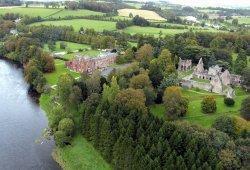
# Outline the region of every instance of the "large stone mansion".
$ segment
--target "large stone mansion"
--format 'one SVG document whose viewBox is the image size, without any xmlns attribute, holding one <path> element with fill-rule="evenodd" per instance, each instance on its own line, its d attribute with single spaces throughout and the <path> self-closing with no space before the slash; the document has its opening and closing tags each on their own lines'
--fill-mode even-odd
<svg viewBox="0 0 250 170">
<path fill-rule="evenodd" d="M 240 85 L 241 83 L 241 76 L 233 74 L 229 74 L 231 73 L 227 70 L 224 70 L 220 67 L 217 65 L 211 67 L 210 66 L 208 70 L 204 69 L 204 66 L 202 58 L 200 58 L 199 62 L 195 68 L 194 69 L 192 74 L 187 76 L 183 78 L 181 84 L 186 87 L 191 88 L 193 87 L 202 89 L 208 91 L 217 93 L 221 94 L 225 94 L 230 95 L 227 93 L 233 93 L 231 86 L 232 85 Z M 181 71 L 187 71 L 192 69 L 192 61 L 190 60 L 184 60 L 180 59 L 179 61 L 178 70 Z M 196 81 L 200 79 L 201 80 L 207 80 L 208 83 L 200 81 Z"/>
<path fill-rule="evenodd" d="M 81 54 L 76 55 L 75 59 L 66 62 L 66 67 L 77 72 L 84 73 L 84 72 L 90 74 L 94 71 L 98 69 L 101 70 L 105 69 L 106 67 L 116 62 L 117 53 L 110 52 L 106 52 L 101 54 L 97 57 L 93 57 L 85 56 L 79 55 Z"/>
</svg>

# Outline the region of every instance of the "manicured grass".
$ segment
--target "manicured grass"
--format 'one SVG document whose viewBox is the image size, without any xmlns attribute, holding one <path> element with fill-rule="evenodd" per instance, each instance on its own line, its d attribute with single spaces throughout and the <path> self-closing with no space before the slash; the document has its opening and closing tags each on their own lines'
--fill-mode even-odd
<svg viewBox="0 0 250 170">
<path fill-rule="evenodd" d="M 88 50 L 80 52 L 80 54 L 85 55 L 90 57 L 94 57 L 98 56 L 101 52 L 102 51 L 94 50 Z"/>
<path fill-rule="evenodd" d="M 98 151 L 96 151 L 94 147 L 84 138 L 80 135 L 79 135 L 75 137 L 74 138 L 71 145 L 63 148 L 58 148 L 55 150 L 53 155 L 58 162 L 60 162 L 61 166 L 66 170 L 75 170 L 79 169 L 92 170 L 110 170 L 112 169 L 108 163 L 103 159 Z"/>
<path fill-rule="evenodd" d="M 57 41 L 55 46 L 56 46 L 55 50 L 54 50 L 55 52 L 68 51 L 68 50 L 75 51 L 81 49 L 91 49 L 91 47 L 90 46 L 85 44 L 81 44 L 70 42 L 61 41 Z M 66 44 L 66 49 L 61 49 L 60 47 L 60 43 L 63 42 Z M 48 46 L 46 43 L 44 46 L 44 50 L 49 51 Z"/>
<path fill-rule="evenodd" d="M 46 73 L 45 75 L 46 81 L 47 79 L 48 84 L 53 85 L 57 84 L 58 78 L 59 78 L 61 74 L 65 73 L 69 73 L 70 74 L 74 77 L 75 77 L 75 78 L 80 76 L 80 73 L 75 72 L 68 69 L 65 65 L 65 61 L 59 60 L 60 59 L 55 59 L 55 71 L 51 73 Z"/>
<path fill-rule="evenodd" d="M 14 7 L 12 8 L 0 8 L 0 15 L 4 15 L 6 13 L 18 13 L 22 15 L 34 16 L 32 17 L 37 16 L 46 17 L 55 13 L 63 9 L 42 8 L 40 7 L 27 7 L 29 8 L 23 7 Z"/>
<path fill-rule="evenodd" d="M 100 32 L 104 30 L 116 30 L 116 24 L 115 22 L 107 21 L 90 20 L 86 19 L 72 19 L 74 20 L 69 20 L 51 21 L 47 21 L 31 24 L 31 26 L 43 25 L 47 25 L 64 26 L 72 26 L 76 32 L 77 31 L 80 30 L 81 27 L 85 28 L 94 29 L 96 31 Z"/>
<path fill-rule="evenodd" d="M 148 10 L 134 9 L 121 9 L 119 10 L 118 11 L 118 15 L 121 16 L 129 17 L 129 14 L 132 13 L 134 17 L 135 16 L 138 15 L 146 19 L 151 20 L 167 20 L 163 18 L 156 13 L 156 12 Z"/>
<path fill-rule="evenodd" d="M 150 35 L 159 36 L 160 31 L 163 33 L 161 34 L 168 35 L 173 35 L 181 33 L 188 31 L 188 29 L 165 29 L 161 28 L 147 27 L 133 26 L 132 26 L 125 28 L 123 31 L 126 33 L 135 34 L 139 34 Z"/>
<path fill-rule="evenodd" d="M 238 88 L 236 90 L 235 104 L 233 107 L 229 107 L 224 104 L 224 97 L 220 95 L 214 93 L 210 93 L 202 90 L 198 90 L 198 91 L 194 89 L 192 90 L 182 90 L 183 95 L 189 99 L 189 105 L 187 115 L 183 118 L 181 118 L 181 120 L 185 120 L 191 122 L 189 123 L 197 124 L 201 125 L 205 127 L 211 127 L 215 119 L 222 115 L 237 116 L 241 115 L 240 114 L 239 109 L 240 111 L 241 104 L 242 102 L 247 96 L 246 92 Z M 215 97 L 217 104 L 217 110 L 215 113 L 211 114 L 204 114 L 201 109 L 201 102 L 204 96 L 206 96 L 207 95 L 212 95 Z M 165 109 L 162 103 L 159 105 L 155 105 L 150 108 L 151 112 L 156 116 L 161 118 L 165 118 Z"/>
</svg>

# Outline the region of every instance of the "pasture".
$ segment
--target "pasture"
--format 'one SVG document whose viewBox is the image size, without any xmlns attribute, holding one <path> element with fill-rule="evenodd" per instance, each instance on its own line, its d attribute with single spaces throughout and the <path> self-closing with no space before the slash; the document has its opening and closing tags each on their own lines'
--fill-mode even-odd
<svg viewBox="0 0 250 170">
<path fill-rule="evenodd" d="M 148 27 L 132 26 L 128 27 L 123 30 L 125 33 L 133 34 L 137 34 L 150 35 L 159 36 L 159 34 L 161 31 L 163 35 L 173 35 L 181 33 L 188 31 L 188 29 L 166 29 L 162 28 Z"/>
<path fill-rule="evenodd" d="M 51 21 L 47 21 L 35 23 L 31 24 L 31 26 L 46 25 L 64 26 L 71 26 L 73 27 L 75 31 L 79 31 L 82 26 L 85 30 L 87 28 L 89 29 L 93 29 L 96 31 L 101 32 L 104 30 L 110 30 L 108 31 L 116 30 L 116 22 L 106 21 L 91 20 L 85 19 L 74 19 L 72 20 L 67 20 Z"/>
<path fill-rule="evenodd" d="M 56 18 L 63 18 L 69 16 L 82 16 L 99 15 L 103 15 L 104 13 L 87 10 L 83 9 L 75 10 L 69 10 L 61 8 L 56 9 L 50 8 L 45 8 L 41 6 L 42 7 L 24 7 L 0 8 L 0 15 L 4 15 L 6 13 L 18 13 L 21 15 L 27 15 L 32 17 L 37 16 L 39 16 L 43 18 L 49 17 Z"/>
<path fill-rule="evenodd" d="M 69 16 L 83 16 L 98 15 L 103 15 L 104 13 L 92 11 L 83 9 L 73 10 L 67 10 L 65 9 L 61 11 L 57 13 L 56 13 L 50 17 L 55 18 L 63 18 Z"/>
<path fill-rule="evenodd" d="M 234 106 L 230 107 L 226 106 L 224 103 L 224 96 L 213 93 L 205 92 L 207 91 L 193 89 L 189 90 L 185 90 L 183 89 L 182 91 L 184 96 L 188 98 L 189 100 L 189 104 L 188 111 L 185 117 L 179 119 L 181 120 L 185 120 L 190 122 L 191 123 L 201 125 L 205 127 L 211 127 L 211 126 L 215 120 L 217 118 L 222 115 L 234 116 L 238 116 L 240 115 L 239 111 L 241 106 L 242 101 L 246 98 L 248 94 L 242 90 L 240 89 L 236 89 L 235 104 Z M 206 96 L 207 95 L 212 95 L 216 98 L 217 106 L 217 110 L 215 113 L 211 114 L 204 114 L 201 109 L 201 102 L 204 96 Z M 163 104 L 159 104 L 161 105 L 155 105 L 150 108 L 151 112 L 156 116 L 164 119 L 165 117 L 165 108 Z"/>
<path fill-rule="evenodd" d="M 129 17 L 129 14 L 132 13 L 134 17 L 135 16 L 138 15 L 146 19 L 151 20 L 155 20 L 162 21 L 167 20 L 163 18 L 153 11 L 146 10 L 134 9 L 121 9 L 119 10 L 118 11 L 118 15 L 120 16 Z"/>
<path fill-rule="evenodd" d="M 59 11 L 63 9 L 42 8 L 40 7 L 27 7 L 29 8 L 23 7 L 13 7 L 11 8 L 0 8 L 0 15 L 3 15 L 7 13 L 17 13 L 21 15 L 25 15 L 35 17 L 35 16 L 39 16 L 43 18 L 44 18 L 58 12 Z"/>
</svg>

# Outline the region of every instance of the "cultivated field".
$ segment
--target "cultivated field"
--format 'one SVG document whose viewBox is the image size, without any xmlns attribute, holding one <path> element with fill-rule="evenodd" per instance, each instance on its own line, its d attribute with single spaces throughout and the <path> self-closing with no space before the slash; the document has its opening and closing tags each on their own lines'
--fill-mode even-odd
<svg viewBox="0 0 250 170">
<path fill-rule="evenodd" d="M 51 21 L 46 21 L 32 24 L 30 24 L 34 26 L 39 25 L 47 25 L 64 26 L 72 26 L 76 32 L 77 31 L 80 30 L 81 27 L 90 29 L 94 29 L 96 31 L 100 32 L 104 30 L 116 30 L 116 24 L 115 22 L 107 21 L 90 20 L 84 19 L 72 19 L 74 20 L 69 20 Z"/>
<path fill-rule="evenodd" d="M 152 11 L 147 10 L 131 9 L 122 9 L 118 10 L 119 17 L 120 16 L 130 17 L 129 16 L 129 14 L 132 13 L 134 17 L 135 16 L 138 15 L 146 19 L 151 20 L 157 20 L 161 21 L 166 20 L 160 16 L 156 13 Z"/>
</svg>

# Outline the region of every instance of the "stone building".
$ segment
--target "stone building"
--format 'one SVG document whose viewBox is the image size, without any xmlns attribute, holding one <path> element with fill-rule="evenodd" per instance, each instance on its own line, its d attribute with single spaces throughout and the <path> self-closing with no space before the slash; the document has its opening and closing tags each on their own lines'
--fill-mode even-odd
<svg viewBox="0 0 250 170">
<path fill-rule="evenodd" d="M 181 71 L 186 71 L 191 69 L 192 67 L 192 60 L 182 60 L 180 57 L 179 59 L 178 70 Z"/>
<path fill-rule="evenodd" d="M 97 57 L 92 58 L 92 57 L 77 55 L 75 59 L 66 62 L 66 65 L 68 68 L 77 72 L 81 72 L 81 73 L 85 72 L 89 74 L 90 74 L 94 73 L 92 72 L 98 69 L 102 70 L 106 68 L 108 66 L 116 62 L 117 53 L 107 52 L 102 54 Z"/>
<path fill-rule="evenodd" d="M 241 81 L 241 76 L 232 74 L 227 70 L 223 71 L 223 69 L 217 65 L 209 67 L 209 69 L 207 70 L 204 69 L 204 66 L 202 58 L 200 58 L 199 62 L 195 68 L 193 74 L 193 76 L 201 79 L 206 79 L 211 81 L 217 77 L 217 76 L 221 79 L 221 83 L 226 86 L 231 85 L 240 85 Z"/>
<path fill-rule="evenodd" d="M 230 74 L 229 70 L 227 70 L 223 71 L 223 69 L 217 65 L 211 67 L 210 66 L 208 70 L 204 69 L 204 65 L 201 57 L 200 59 L 192 74 L 183 78 L 181 82 L 181 85 L 186 88 L 190 88 L 194 87 L 195 88 L 199 88 L 204 90 L 221 94 L 226 94 L 224 95 L 230 96 L 234 95 L 234 91 L 231 87 L 231 85 L 240 85 L 241 81 L 241 76 L 239 75 Z M 180 59 L 179 66 L 179 70 L 186 70 L 181 66 L 186 66 L 184 61 Z M 200 81 L 193 78 L 208 80 L 208 82 L 204 81 Z"/>
</svg>

